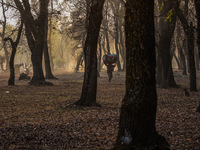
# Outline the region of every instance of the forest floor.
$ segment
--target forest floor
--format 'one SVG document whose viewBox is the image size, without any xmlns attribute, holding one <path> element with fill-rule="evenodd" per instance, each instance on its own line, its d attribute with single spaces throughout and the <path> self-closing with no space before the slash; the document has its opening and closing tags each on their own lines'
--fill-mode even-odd
<svg viewBox="0 0 200 150">
<path fill-rule="evenodd" d="M 72 150 L 105 150 L 112 149 L 117 136 L 121 102 L 125 93 L 125 74 L 122 72 L 114 72 L 114 76 L 110 84 L 105 72 L 101 73 L 101 77 L 98 78 L 97 100 L 101 107 L 79 107 L 72 104 L 80 98 L 82 87 L 83 77 L 83 73 L 70 73 L 60 72 L 55 75 L 60 79 L 51 81 L 55 86 L 30 86 L 27 81 L 16 81 L 16 86 L 7 86 L 8 76 L 0 74 L 0 150 L 15 150 L 19 149 L 24 150 Z M 200 150 L 200 114 L 195 112 L 200 99 L 200 74 L 198 74 L 197 85 L 198 83 L 198 92 L 190 92 L 190 96 L 185 96 L 183 88 L 189 88 L 189 76 L 182 76 L 180 71 L 174 72 L 176 81 L 182 88 L 173 88 L 165 89 L 157 88 L 158 98 L 158 107 L 156 125 L 158 132 L 166 138 L 170 146 L 171 150 Z"/>
</svg>

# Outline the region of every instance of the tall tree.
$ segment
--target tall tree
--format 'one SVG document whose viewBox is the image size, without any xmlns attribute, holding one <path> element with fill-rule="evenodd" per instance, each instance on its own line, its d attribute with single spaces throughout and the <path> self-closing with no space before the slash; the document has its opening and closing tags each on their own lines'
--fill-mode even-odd
<svg viewBox="0 0 200 150">
<path fill-rule="evenodd" d="M 81 98 L 75 103 L 76 105 L 91 106 L 97 105 L 96 101 L 97 81 L 97 45 L 98 39 L 101 23 L 103 17 L 102 15 L 102 11 L 104 3 L 105 0 L 92 0 L 91 5 L 89 17 L 89 22 L 87 30 L 87 35 L 84 47 L 85 65 L 84 81 L 83 84 Z"/>
<path fill-rule="evenodd" d="M 49 16 L 49 28 L 48 43 L 48 48 L 49 52 L 50 64 L 52 68 L 53 71 L 54 69 L 54 65 L 52 55 L 52 38 L 51 40 L 52 34 L 52 22 L 53 14 L 54 6 L 53 8 L 54 4 L 53 6 L 53 0 L 50 0 L 51 12 Z"/>
<path fill-rule="evenodd" d="M 197 41 L 198 49 L 199 59 L 200 57 L 200 0 L 195 0 L 195 7 L 196 11 L 197 23 Z M 197 112 L 200 112 L 200 102 L 199 105 L 197 109 Z"/>
<path fill-rule="evenodd" d="M 10 58 L 9 64 L 10 68 L 10 77 L 8 81 L 8 85 L 15 85 L 15 75 L 14 64 L 14 60 L 18 44 L 19 44 L 20 39 L 23 27 L 23 22 L 21 19 L 21 23 L 18 31 L 16 40 L 14 42 L 12 38 L 5 38 L 4 41 L 8 41 L 9 40 L 11 44 L 12 48 L 12 52 Z"/>
<path fill-rule="evenodd" d="M 181 32 L 180 25 L 177 25 L 177 31 L 176 42 L 177 48 L 180 56 L 182 67 L 181 65 L 183 72 L 182 70 L 182 75 L 187 75 L 186 69 L 186 65 L 185 56 L 183 52 L 183 48 L 184 42 L 180 42 L 182 41 L 181 36 Z"/>
<path fill-rule="evenodd" d="M 57 79 L 53 74 L 51 68 L 50 58 L 49 55 L 47 37 L 48 39 L 48 17 L 46 17 L 44 29 L 45 29 L 44 32 L 44 50 L 43 48 L 44 54 L 45 67 L 46 75 L 46 79 Z"/>
<path fill-rule="evenodd" d="M 22 2 L 19 0 L 14 0 L 15 4 L 21 15 L 25 25 L 25 33 L 27 38 L 28 44 L 30 48 L 32 55 L 31 53 L 31 58 L 33 66 L 33 76 L 30 82 L 30 84 L 46 84 L 43 72 L 42 65 L 42 56 L 44 48 L 45 40 L 47 38 L 43 38 L 48 34 L 45 34 L 45 26 L 48 15 L 48 8 L 49 0 L 39 0 L 38 6 L 39 4 L 39 10 L 37 14 L 36 12 L 36 16 L 33 16 L 30 4 L 28 0 L 23 0 Z"/>
<path fill-rule="evenodd" d="M 71 12 L 70 16 L 72 21 L 72 23 L 71 27 L 67 28 L 68 34 L 72 39 L 76 40 L 77 45 L 76 45 L 75 49 L 79 49 L 76 47 L 82 48 L 81 51 L 81 52 L 77 60 L 77 63 L 75 69 L 76 72 L 79 71 L 79 67 L 81 64 L 82 60 L 84 60 L 83 54 L 85 42 L 87 29 L 88 28 L 88 24 L 90 8 L 91 0 L 79 0 L 75 1 L 71 1 L 75 9 Z"/>
<path fill-rule="evenodd" d="M 119 43 L 119 27 L 120 29 L 119 20 L 119 16 L 120 8 L 121 6 L 119 1 L 118 0 L 114 0 L 116 1 L 113 1 L 113 5 L 112 3 L 111 6 L 114 16 L 113 14 L 114 18 L 113 17 L 114 21 L 114 40 L 116 53 L 118 57 L 116 64 L 117 64 L 118 70 L 119 71 L 121 71 L 121 65 L 119 57 L 119 45 L 118 47 Z"/>
<path fill-rule="evenodd" d="M 154 19 L 154 0 L 127 0 L 125 5 L 126 9 L 125 20 L 126 54 L 126 61 L 127 59 L 126 68 L 126 93 L 122 103 L 119 126 L 119 130 L 117 140 L 114 149 L 132 149 L 145 150 L 149 149 L 156 150 L 168 150 L 168 145 L 163 137 L 159 135 L 156 130 L 155 125 L 157 106 L 156 82 L 155 77 L 155 69 L 156 65 L 155 54 L 155 42 Z"/>
<path fill-rule="evenodd" d="M 6 6 L 5 1 L 3 0 L 1 0 L 1 4 L 3 16 L 4 21 L 3 19 L 2 24 L 2 28 L 3 26 L 2 31 L 1 37 L 2 39 L 2 43 L 4 43 L 4 39 L 6 35 L 6 31 L 7 21 L 6 12 L 8 9 Z M 5 55 L 6 69 L 5 68 L 6 72 L 9 71 L 9 54 L 8 49 L 6 45 L 7 44 L 3 44 L 4 53 Z"/>
<path fill-rule="evenodd" d="M 188 58 L 189 64 L 190 80 L 190 91 L 197 91 L 196 82 L 196 69 L 195 65 L 194 50 L 194 29 L 193 24 L 191 21 L 190 26 L 188 23 L 180 8 L 179 7 L 175 7 L 175 8 L 177 15 L 181 22 L 187 39 L 188 49 Z"/>
<path fill-rule="evenodd" d="M 158 0 L 160 8 L 160 15 L 161 17 L 159 23 L 159 32 L 160 36 L 158 48 L 158 55 L 159 53 L 158 59 L 160 59 L 158 65 L 161 65 L 161 67 L 157 67 L 162 70 L 157 70 L 158 83 L 160 87 L 177 87 L 177 85 L 174 79 L 172 67 L 172 61 L 170 51 L 171 41 L 173 36 L 176 23 L 176 14 L 172 11 L 175 4 L 174 0 L 169 0 L 165 1 L 161 0 Z M 167 20 L 165 19 L 169 17 L 170 14 L 171 21 L 169 20 Z M 171 14 L 169 13 L 170 11 L 171 13 Z"/>
<path fill-rule="evenodd" d="M 109 5 L 109 1 L 107 0 L 105 6 L 105 11 L 104 9 L 105 15 L 104 13 L 105 18 L 104 16 L 102 23 L 104 30 L 103 34 L 104 33 L 105 34 L 106 46 L 107 50 L 107 54 L 111 54 L 110 50 L 111 52 L 110 47 L 110 43 L 108 31 L 109 30 L 108 21 L 108 17 Z"/>
<path fill-rule="evenodd" d="M 197 21 L 197 43 L 199 56 L 200 59 L 200 0 L 195 0 L 194 3 L 195 1 L 195 6 Z"/>
</svg>

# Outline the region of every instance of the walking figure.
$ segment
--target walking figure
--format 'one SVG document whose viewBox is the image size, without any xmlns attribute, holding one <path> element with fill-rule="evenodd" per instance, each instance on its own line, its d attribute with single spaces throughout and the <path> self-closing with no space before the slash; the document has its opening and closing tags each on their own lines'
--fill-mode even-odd
<svg viewBox="0 0 200 150">
<path fill-rule="evenodd" d="M 117 60 L 117 55 L 113 54 L 107 54 L 103 56 L 103 60 L 104 64 L 107 66 L 107 73 L 109 78 L 109 82 L 110 82 L 113 76 L 112 72 L 114 71 L 114 67 L 117 65 L 115 64 Z"/>
</svg>

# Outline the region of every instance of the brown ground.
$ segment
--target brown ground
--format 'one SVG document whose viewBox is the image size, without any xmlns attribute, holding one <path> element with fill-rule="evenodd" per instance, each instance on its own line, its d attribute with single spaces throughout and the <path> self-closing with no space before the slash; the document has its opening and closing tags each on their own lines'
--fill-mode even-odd
<svg viewBox="0 0 200 150">
<path fill-rule="evenodd" d="M 83 73 L 68 74 L 64 73 L 55 75 L 60 79 L 57 81 L 49 81 L 54 83 L 54 86 L 29 86 L 27 81 L 17 81 L 15 86 L 7 86 L 8 77 L 4 74 L 0 74 L 0 149 L 5 150 L 3 149 L 15 150 L 19 149 L 40 150 L 38 149 L 47 150 L 63 150 L 67 149 L 102 150 L 111 149 L 115 141 L 118 129 L 119 116 L 121 103 L 124 93 L 124 73 L 114 72 L 114 77 L 111 83 L 108 83 L 108 79 L 105 71 L 98 80 L 97 102 L 101 104 L 102 107 L 88 107 L 86 108 L 74 106 L 73 103 L 80 98 L 83 78 Z M 158 132 L 165 137 L 169 143 L 172 150 L 200 150 L 200 114 L 195 112 L 200 99 L 200 92 L 191 92 L 189 97 L 185 97 L 183 89 L 162 89 L 158 88 L 158 103 L 157 122 L 156 124 Z M 176 82 L 184 88 L 188 88 L 189 76 L 182 76 L 179 72 L 175 72 Z"/>
</svg>

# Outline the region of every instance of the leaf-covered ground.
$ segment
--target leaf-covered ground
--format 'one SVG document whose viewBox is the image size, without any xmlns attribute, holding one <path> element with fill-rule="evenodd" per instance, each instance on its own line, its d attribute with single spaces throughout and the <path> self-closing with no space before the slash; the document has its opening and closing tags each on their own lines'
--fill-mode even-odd
<svg viewBox="0 0 200 150">
<path fill-rule="evenodd" d="M 27 81 L 17 81 L 15 86 L 7 86 L 7 77 L 0 74 L 0 149 L 17 150 L 17 149 L 26 150 L 24 149 L 33 150 L 58 150 L 75 149 L 86 150 L 106 150 L 112 148 L 117 136 L 119 118 L 121 102 L 125 93 L 124 77 L 124 73 L 114 72 L 114 78 L 110 84 L 104 71 L 98 79 L 98 85 L 97 100 L 101 105 L 101 107 L 78 107 L 72 104 L 79 99 L 81 93 L 83 78 L 83 73 L 67 73 L 57 74 L 59 80 L 53 81 L 54 86 L 30 86 Z M 200 150 L 200 113 L 195 112 L 200 99 L 200 92 L 191 92 L 189 97 L 185 96 L 183 89 L 188 88 L 189 78 L 188 76 L 182 76 L 178 70 L 175 74 L 177 83 L 183 87 L 183 88 L 162 89 L 158 88 L 158 103 L 157 120 L 156 125 L 158 132 L 166 138 L 172 150 Z"/>
</svg>

